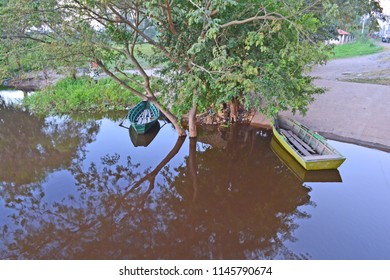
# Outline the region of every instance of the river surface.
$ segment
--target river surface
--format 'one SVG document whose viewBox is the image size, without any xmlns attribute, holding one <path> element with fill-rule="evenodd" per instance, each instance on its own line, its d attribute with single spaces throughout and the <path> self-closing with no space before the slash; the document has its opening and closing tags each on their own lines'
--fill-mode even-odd
<svg viewBox="0 0 390 280">
<path fill-rule="evenodd" d="M 272 139 L 272 132 L 245 125 L 200 128 L 198 140 L 178 138 L 172 126 L 162 120 L 149 137 L 136 137 L 118 125 L 125 114 L 121 112 L 105 116 L 63 116 L 40 118 L 0 101 L 0 259 L 354 259 L 390 259 L 390 153 L 335 141 L 329 142 L 348 159 L 336 172 L 306 172 L 290 162 Z"/>
</svg>

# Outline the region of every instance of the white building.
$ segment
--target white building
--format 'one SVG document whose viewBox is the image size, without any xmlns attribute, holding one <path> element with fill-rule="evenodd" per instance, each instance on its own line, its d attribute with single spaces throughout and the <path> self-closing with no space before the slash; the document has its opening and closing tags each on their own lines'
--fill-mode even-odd
<svg viewBox="0 0 390 280">
<path fill-rule="evenodd" d="M 339 29 L 337 29 L 338 35 L 338 37 L 339 38 L 326 41 L 326 44 L 335 44 L 335 45 L 348 43 L 349 42 L 353 40 L 353 37 L 351 36 L 349 32 Z"/>
</svg>

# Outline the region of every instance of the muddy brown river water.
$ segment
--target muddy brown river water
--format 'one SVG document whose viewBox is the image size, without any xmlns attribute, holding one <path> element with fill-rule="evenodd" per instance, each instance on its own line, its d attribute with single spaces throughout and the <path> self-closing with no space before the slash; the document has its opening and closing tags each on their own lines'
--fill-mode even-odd
<svg viewBox="0 0 390 280">
<path fill-rule="evenodd" d="M 273 142 L 271 132 L 244 125 L 225 127 L 202 127 L 197 140 L 178 138 L 172 126 L 161 120 L 152 138 L 136 138 L 118 124 L 125 113 L 121 112 L 107 116 L 50 117 L 40 118 L 3 103 L 0 109 L 0 259 L 390 259 L 390 153 L 335 141 L 329 142 L 348 158 L 338 171 L 309 173 L 286 163 Z"/>
</svg>

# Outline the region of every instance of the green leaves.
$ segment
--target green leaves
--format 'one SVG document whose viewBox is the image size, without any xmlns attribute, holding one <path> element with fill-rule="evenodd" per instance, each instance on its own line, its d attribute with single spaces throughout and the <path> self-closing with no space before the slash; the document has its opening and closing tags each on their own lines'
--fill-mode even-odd
<svg viewBox="0 0 390 280">
<path fill-rule="evenodd" d="M 188 51 L 188 54 L 196 54 L 202 51 L 205 46 L 205 41 L 201 39 L 200 40 L 192 45 Z"/>
<path fill-rule="evenodd" d="M 304 75 L 310 66 L 325 62 L 327 51 L 322 42 L 316 42 L 317 31 L 323 26 L 318 8 L 323 7 L 315 1 L 290 1 L 286 3 L 271 0 L 260 3 L 256 1 L 249 1 L 245 3 L 220 1 L 191 1 L 195 4 L 186 6 L 180 1 L 189 16 L 183 18 L 176 25 L 190 27 L 180 29 L 179 38 L 185 38 L 185 41 L 167 41 L 167 48 L 173 50 L 172 54 L 180 60 L 182 67 L 174 64 L 167 64 L 164 73 L 175 73 L 167 78 L 172 82 L 165 85 L 177 96 L 172 101 L 177 111 L 189 110 L 195 99 L 200 108 L 205 109 L 211 105 L 215 106 L 229 101 L 233 98 L 237 98 L 249 108 L 255 107 L 270 116 L 281 110 L 305 111 L 315 94 L 321 93 L 323 89 L 318 89 L 312 85 L 312 80 Z M 162 37 L 170 35 L 163 28 L 159 31 Z"/>
</svg>

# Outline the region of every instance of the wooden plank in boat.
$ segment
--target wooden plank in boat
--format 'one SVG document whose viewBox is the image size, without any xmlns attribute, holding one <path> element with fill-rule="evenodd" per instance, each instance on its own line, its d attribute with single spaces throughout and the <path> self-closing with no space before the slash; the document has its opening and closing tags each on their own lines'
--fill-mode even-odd
<svg viewBox="0 0 390 280">
<path fill-rule="evenodd" d="M 152 119 L 152 115 L 150 109 L 146 108 L 148 109 L 144 109 L 139 115 L 136 120 L 137 124 L 141 125 L 149 123 L 153 118 Z"/>
<path fill-rule="evenodd" d="M 291 136 L 286 130 L 282 129 L 280 131 L 284 134 L 291 143 L 305 156 L 310 156 L 311 154 L 310 152 L 305 149 L 302 145 Z"/>
<path fill-rule="evenodd" d="M 288 133 L 297 141 L 307 150 L 311 153 L 314 154 L 316 153 L 316 151 L 301 139 L 294 133 L 292 131 L 289 130 L 285 132 Z"/>
</svg>

